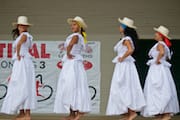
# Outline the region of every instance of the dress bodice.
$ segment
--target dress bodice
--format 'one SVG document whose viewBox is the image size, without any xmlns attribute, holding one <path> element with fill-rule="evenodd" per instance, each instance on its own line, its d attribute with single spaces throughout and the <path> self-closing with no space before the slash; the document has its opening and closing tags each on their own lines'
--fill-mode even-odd
<svg viewBox="0 0 180 120">
<path fill-rule="evenodd" d="M 148 54 L 151 59 L 152 60 L 149 60 L 147 64 L 150 65 L 155 63 L 158 57 L 159 53 L 158 49 L 157 51 L 157 46 L 160 44 L 162 44 L 164 47 L 165 52 L 163 56 L 160 60 L 161 63 L 168 66 L 172 66 L 167 62 L 167 59 L 171 59 L 171 54 L 170 50 L 166 44 L 162 41 L 160 41 L 156 43 L 150 50 Z"/>
<path fill-rule="evenodd" d="M 117 52 L 117 56 L 114 58 L 112 62 L 115 63 L 119 62 L 118 61 L 118 58 L 123 56 L 126 52 L 128 50 L 127 46 L 126 46 L 123 44 L 125 40 L 129 40 L 131 44 L 133 49 L 135 49 L 133 42 L 131 38 L 132 37 L 127 36 L 125 37 L 123 37 L 114 47 L 114 51 Z M 131 55 L 129 56 L 124 60 L 126 61 L 130 61 L 134 62 L 135 60 Z"/>
<path fill-rule="evenodd" d="M 78 36 L 78 42 L 75 44 L 73 46 L 71 50 L 71 54 L 76 57 L 73 58 L 77 60 L 82 60 L 83 59 L 81 55 L 81 52 L 85 49 L 85 45 L 83 36 L 79 33 L 74 33 L 70 35 L 66 38 L 66 40 L 64 46 L 66 48 L 67 48 L 71 41 L 74 36 Z M 64 62 L 67 58 L 66 54 L 63 58 L 63 60 Z"/>
<path fill-rule="evenodd" d="M 14 53 L 13 58 L 13 60 L 17 59 L 17 50 L 16 52 L 18 42 L 20 41 L 22 36 L 25 35 L 27 36 L 27 38 L 25 42 L 21 45 L 20 52 L 20 56 L 27 57 L 27 58 L 31 58 L 31 56 L 29 52 L 29 50 L 32 46 L 32 41 L 33 39 L 32 34 L 31 36 L 28 32 L 24 32 L 20 34 L 16 39 L 13 44 Z"/>
</svg>

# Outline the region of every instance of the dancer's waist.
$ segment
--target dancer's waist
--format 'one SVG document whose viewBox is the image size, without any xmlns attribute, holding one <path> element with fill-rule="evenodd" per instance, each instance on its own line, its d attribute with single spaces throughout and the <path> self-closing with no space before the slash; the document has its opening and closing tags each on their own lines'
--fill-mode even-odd
<svg viewBox="0 0 180 120">
<path fill-rule="evenodd" d="M 82 55 L 78 54 L 73 54 L 73 58 L 71 59 L 76 60 L 83 61 L 83 59 Z M 62 59 L 63 62 L 67 61 L 68 59 L 67 55 L 65 54 Z"/>
<path fill-rule="evenodd" d="M 135 59 L 131 56 L 129 56 L 125 58 L 124 61 L 129 62 L 135 62 Z M 115 57 L 112 61 L 114 63 L 118 63 L 119 62 L 119 58 L 123 56 L 119 55 Z"/>
<path fill-rule="evenodd" d="M 171 64 L 167 61 L 163 59 L 161 59 L 160 62 L 160 64 L 165 65 L 163 66 L 171 67 Z M 157 59 L 150 59 L 152 60 L 148 60 L 148 62 L 146 64 L 150 66 L 151 65 L 158 64 L 156 63 Z"/>
<path fill-rule="evenodd" d="M 32 59 L 32 57 L 29 52 L 27 53 L 20 53 L 20 57 L 27 59 Z M 17 60 L 18 56 L 17 58 L 17 53 L 15 53 L 12 58 L 12 60 Z"/>
</svg>

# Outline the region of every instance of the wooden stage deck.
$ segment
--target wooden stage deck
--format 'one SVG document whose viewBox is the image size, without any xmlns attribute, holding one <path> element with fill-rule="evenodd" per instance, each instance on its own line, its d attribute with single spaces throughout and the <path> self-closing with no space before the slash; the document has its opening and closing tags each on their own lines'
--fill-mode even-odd
<svg viewBox="0 0 180 120">
<path fill-rule="evenodd" d="M 61 119 L 64 115 L 48 114 L 33 114 L 32 116 L 32 120 L 61 120 Z M 81 120 L 118 120 L 121 118 L 118 116 L 111 116 L 95 115 L 86 115 L 88 116 L 84 116 Z M 0 114 L 0 120 L 11 120 L 15 117 L 14 116 L 10 116 L 2 114 Z M 139 116 L 134 120 L 153 120 L 153 118 L 144 118 L 140 116 Z M 179 116 L 175 116 L 171 119 L 174 120 L 180 120 L 180 116 L 178 115 Z"/>
</svg>

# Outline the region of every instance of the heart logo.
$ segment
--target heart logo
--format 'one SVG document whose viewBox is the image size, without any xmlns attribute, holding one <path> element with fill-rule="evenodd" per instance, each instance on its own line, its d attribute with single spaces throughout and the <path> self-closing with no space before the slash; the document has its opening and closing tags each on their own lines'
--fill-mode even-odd
<svg viewBox="0 0 180 120">
<path fill-rule="evenodd" d="M 84 60 L 83 63 L 85 70 L 88 70 L 92 68 L 93 66 L 94 65 L 90 62 L 86 60 Z M 60 61 L 57 63 L 57 67 L 60 69 L 62 69 L 63 65 L 63 63 L 64 62 Z"/>
<path fill-rule="evenodd" d="M 39 102 L 45 101 L 51 98 L 53 94 L 53 88 L 51 86 L 47 85 L 43 85 L 43 78 L 41 74 L 38 74 L 36 77 L 37 81 L 36 79 L 36 95 L 40 97 L 40 98 L 42 98 L 37 101 Z M 49 91 L 49 95 L 47 96 L 42 95 L 39 91 L 41 89 L 42 90 Z"/>
<path fill-rule="evenodd" d="M 1 91 L 5 91 L 4 94 L 3 93 L 1 97 L 0 95 L 0 100 L 5 98 L 5 95 L 6 97 L 8 87 L 4 84 L 0 84 Z"/>
<path fill-rule="evenodd" d="M 92 63 L 86 60 L 84 60 L 83 63 L 85 70 L 88 70 L 92 68 L 93 67 Z"/>
<path fill-rule="evenodd" d="M 95 87 L 91 86 L 89 86 L 89 88 L 92 94 L 91 95 L 91 100 L 92 100 L 96 97 L 97 91 Z"/>
<path fill-rule="evenodd" d="M 63 65 L 63 62 L 61 61 L 57 63 L 57 67 L 60 69 L 62 69 Z"/>
<path fill-rule="evenodd" d="M 49 91 L 49 95 L 46 97 L 45 98 L 42 94 L 41 99 L 38 100 L 38 102 L 42 102 L 47 100 L 51 98 L 53 94 L 53 88 L 52 87 L 48 85 L 45 85 L 41 88 L 44 89 L 42 90 Z"/>
</svg>

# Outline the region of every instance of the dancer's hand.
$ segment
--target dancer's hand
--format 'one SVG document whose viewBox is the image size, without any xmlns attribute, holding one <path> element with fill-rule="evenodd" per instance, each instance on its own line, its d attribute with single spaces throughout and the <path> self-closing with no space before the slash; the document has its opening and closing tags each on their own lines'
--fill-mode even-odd
<svg viewBox="0 0 180 120">
<path fill-rule="evenodd" d="M 121 57 L 119 57 L 118 60 L 119 62 L 123 62 L 124 59 Z"/>
<path fill-rule="evenodd" d="M 71 54 L 67 54 L 68 59 L 73 59 L 75 57 Z"/>
<path fill-rule="evenodd" d="M 17 55 L 18 62 L 19 61 L 21 60 L 21 56 L 19 55 Z"/>
<path fill-rule="evenodd" d="M 160 60 L 158 60 L 157 59 L 156 64 L 160 65 L 158 64 L 161 64 Z"/>
</svg>

